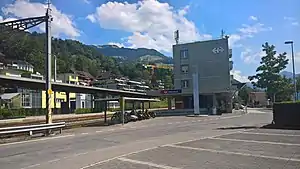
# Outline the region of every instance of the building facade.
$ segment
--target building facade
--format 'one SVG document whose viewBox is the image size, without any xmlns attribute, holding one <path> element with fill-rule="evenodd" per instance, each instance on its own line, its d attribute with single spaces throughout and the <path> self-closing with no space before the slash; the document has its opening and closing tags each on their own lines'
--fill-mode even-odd
<svg viewBox="0 0 300 169">
<path fill-rule="evenodd" d="M 181 89 L 180 95 L 176 96 L 175 101 L 176 108 L 189 109 L 194 109 L 193 92 L 193 74 L 198 75 L 199 101 L 200 111 L 209 111 L 213 107 L 222 107 L 231 111 L 231 80 L 230 71 L 232 68 L 232 62 L 230 61 L 231 55 L 231 51 L 228 46 L 228 38 L 223 38 L 221 39 L 190 43 L 173 45 L 173 51 L 174 67 L 173 71 L 174 75 L 174 85 L 175 89 Z"/>
</svg>

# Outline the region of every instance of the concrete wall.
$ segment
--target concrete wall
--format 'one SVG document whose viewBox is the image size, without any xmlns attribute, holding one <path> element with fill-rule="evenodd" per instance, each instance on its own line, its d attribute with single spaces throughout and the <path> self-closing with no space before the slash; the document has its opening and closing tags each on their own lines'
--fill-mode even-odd
<svg viewBox="0 0 300 169">
<path fill-rule="evenodd" d="M 226 91 L 230 86 L 230 67 L 229 58 L 228 39 L 220 39 L 216 40 L 207 41 L 184 44 L 173 45 L 174 71 L 174 81 L 176 89 L 181 89 L 181 80 L 188 80 L 189 85 L 187 89 L 182 89 L 183 94 L 192 94 L 193 88 L 192 75 L 198 68 L 199 76 L 199 93 L 210 93 L 215 92 Z M 188 57 L 185 59 L 181 59 L 180 54 L 182 50 L 188 50 Z M 181 73 L 181 65 L 188 65 L 188 73 Z M 216 54 L 212 52 L 214 48 L 219 48 L 221 47 L 225 50 Z"/>
</svg>

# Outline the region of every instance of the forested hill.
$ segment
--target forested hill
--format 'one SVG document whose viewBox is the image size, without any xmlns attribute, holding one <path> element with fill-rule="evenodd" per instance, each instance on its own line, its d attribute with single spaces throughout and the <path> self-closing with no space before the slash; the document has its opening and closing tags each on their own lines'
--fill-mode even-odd
<svg viewBox="0 0 300 169">
<path fill-rule="evenodd" d="M 110 56 L 122 61 L 136 61 L 153 62 L 157 63 L 155 62 L 165 63 L 169 64 L 173 62 L 172 58 L 168 57 L 163 54 L 159 52 L 154 49 L 150 49 L 142 48 L 134 49 L 122 47 L 119 47 L 115 45 L 100 45 L 102 46 L 97 46 L 98 50 L 103 54 L 106 56 Z"/>
<path fill-rule="evenodd" d="M 119 63 L 116 59 L 112 57 L 108 57 L 101 54 L 97 46 L 92 46 L 83 44 L 77 41 L 71 40 L 63 40 L 54 38 L 52 41 L 52 54 L 57 55 L 57 69 L 58 73 L 63 73 L 68 72 L 73 69 L 88 72 L 94 76 L 100 75 L 100 72 L 104 70 L 109 71 L 117 75 L 126 76 L 132 79 L 140 79 L 149 78 L 149 72 L 144 71 L 140 63 L 133 62 L 125 63 Z M 21 60 L 26 61 L 30 63 L 34 66 L 34 70 L 43 74 L 44 74 L 45 56 L 44 50 L 45 42 L 45 38 L 44 34 L 37 33 L 35 32 L 31 33 L 27 32 L 17 32 L 19 33 L 0 34 L 0 52 L 4 54 L 4 59 L 9 60 Z"/>
</svg>

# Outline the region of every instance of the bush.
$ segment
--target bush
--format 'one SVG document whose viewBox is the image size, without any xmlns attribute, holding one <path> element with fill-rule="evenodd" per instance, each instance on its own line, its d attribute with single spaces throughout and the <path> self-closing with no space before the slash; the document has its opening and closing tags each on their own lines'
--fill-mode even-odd
<svg viewBox="0 0 300 169">
<path fill-rule="evenodd" d="M 300 102 L 300 100 L 295 101 L 297 102 L 291 101 L 275 102 L 277 103 L 274 104 L 291 104 L 295 103 L 299 104 Z"/>
<path fill-rule="evenodd" d="M 19 117 L 34 116 L 45 115 L 46 113 L 46 109 L 39 108 L 41 109 L 0 109 L 0 119 L 6 119 L 15 117 Z"/>
<path fill-rule="evenodd" d="M 82 114 L 93 113 L 96 111 L 90 108 L 79 108 L 77 109 L 76 109 L 74 113 L 77 114 Z"/>
</svg>

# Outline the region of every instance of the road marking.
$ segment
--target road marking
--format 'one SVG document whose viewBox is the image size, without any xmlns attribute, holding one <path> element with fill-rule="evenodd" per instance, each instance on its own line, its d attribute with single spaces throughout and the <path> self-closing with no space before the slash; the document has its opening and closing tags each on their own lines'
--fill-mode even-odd
<svg viewBox="0 0 300 169">
<path fill-rule="evenodd" d="M 40 165 L 42 164 L 36 164 L 32 165 L 31 165 L 20 169 L 26 169 L 35 167 Z"/>
<path fill-rule="evenodd" d="M 295 137 L 300 137 L 300 135 L 285 134 L 271 133 L 263 133 L 249 132 L 245 131 L 245 132 L 242 133 L 245 134 L 250 134 L 259 135 L 263 135 L 278 136 L 283 136 L 290 137 L 288 136 L 292 137 L 294 136 Z"/>
<path fill-rule="evenodd" d="M 203 121 L 203 120 L 197 120 L 199 122 Z M 205 119 L 204 119 L 205 120 Z"/>
<path fill-rule="evenodd" d="M 78 153 L 74 154 L 74 156 L 78 156 L 88 154 L 90 152 L 84 152 L 82 153 Z"/>
<path fill-rule="evenodd" d="M 50 140 L 54 139 L 65 138 L 75 136 L 75 134 L 69 134 L 71 135 L 66 135 L 54 137 L 43 138 L 39 139 L 31 140 L 24 141 L 14 142 L 10 143 L 0 144 L 0 146 L 5 146 L 18 144 L 27 143 L 42 141 Z"/>
<path fill-rule="evenodd" d="M 182 123 L 179 121 L 177 122 L 175 123 L 177 124 Z"/>
<path fill-rule="evenodd" d="M 170 125 L 174 123 L 166 123 Z"/>
<path fill-rule="evenodd" d="M 186 123 L 190 121 L 182 121 L 185 123 Z"/>
<path fill-rule="evenodd" d="M 161 147 L 168 145 L 168 144 L 164 145 L 156 146 L 149 148 L 140 150 L 128 153 L 118 156 L 110 158 L 106 160 L 96 162 L 88 165 L 81 168 L 79 169 L 86 169 L 94 166 L 97 165 L 107 162 L 111 161 L 115 159 L 131 155 L 143 152 L 150 150 L 151 150 Z M 192 139 L 180 142 L 172 143 L 175 144 L 179 144 L 193 141 L 206 139 L 208 138 L 217 137 L 230 134 L 242 132 L 240 131 L 233 131 L 235 132 L 224 133 L 226 134 L 221 134 L 209 137 L 205 137 L 194 139 Z"/>
<path fill-rule="evenodd" d="M 127 162 L 138 164 L 147 165 L 151 167 L 155 167 L 165 169 L 180 169 L 178 168 L 169 166 L 157 164 L 149 162 L 142 161 L 136 160 L 134 160 L 130 159 L 121 157 L 122 158 L 117 158 L 117 159 L 122 161 Z"/>
<path fill-rule="evenodd" d="M 48 161 L 48 163 L 56 162 L 57 161 L 62 160 L 60 159 L 56 159 Z"/>
<path fill-rule="evenodd" d="M 136 151 L 129 153 L 124 154 L 119 156 L 113 157 L 106 160 L 96 162 L 80 168 L 81 169 L 86 169 L 94 166 L 97 165 L 107 162 L 111 161 L 115 159 L 130 155 L 135 154 L 146 151 L 154 149 L 159 147 L 160 146 L 156 146 L 154 147 L 145 149 Z"/>
<path fill-rule="evenodd" d="M 219 150 L 210 149 L 198 148 L 190 147 L 186 146 L 172 145 L 168 145 L 165 147 L 171 147 L 176 148 L 187 149 L 200 151 L 204 151 L 216 153 L 221 153 L 231 155 L 238 155 L 251 157 L 255 157 L 271 159 L 279 160 L 290 161 L 300 162 L 300 159 L 291 158 L 287 158 L 274 156 L 258 155 L 251 154 L 247 153 L 234 152 Z"/>
<path fill-rule="evenodd" d="M 86 135 L 90 133 L 81 133 L 82 135 Z"/>
<path fill-rule="evenodd" d="M 102 130 L 98 131 L 96 131 L 96 133 L 100 133 L 104 131 Z"/>
<path fill-rule="evenodd" d="M 300 146 L 300 144 L 289 143 L 275 142 L 263 141 L 249 140 L 235 139 L 221 138 L 217 138 L 213 137 L 215 138 L 209 138 L 212 139 L 216 140 L 229 141 L 233 141 L 242 142 L 257 143 L 267 144 L 280 145 L 296 146 Z"/>
<path fill-rule="evenodd" d="M 116 129 L 109 129 L 106 131 L 114 131 Z"/>
</svg>

